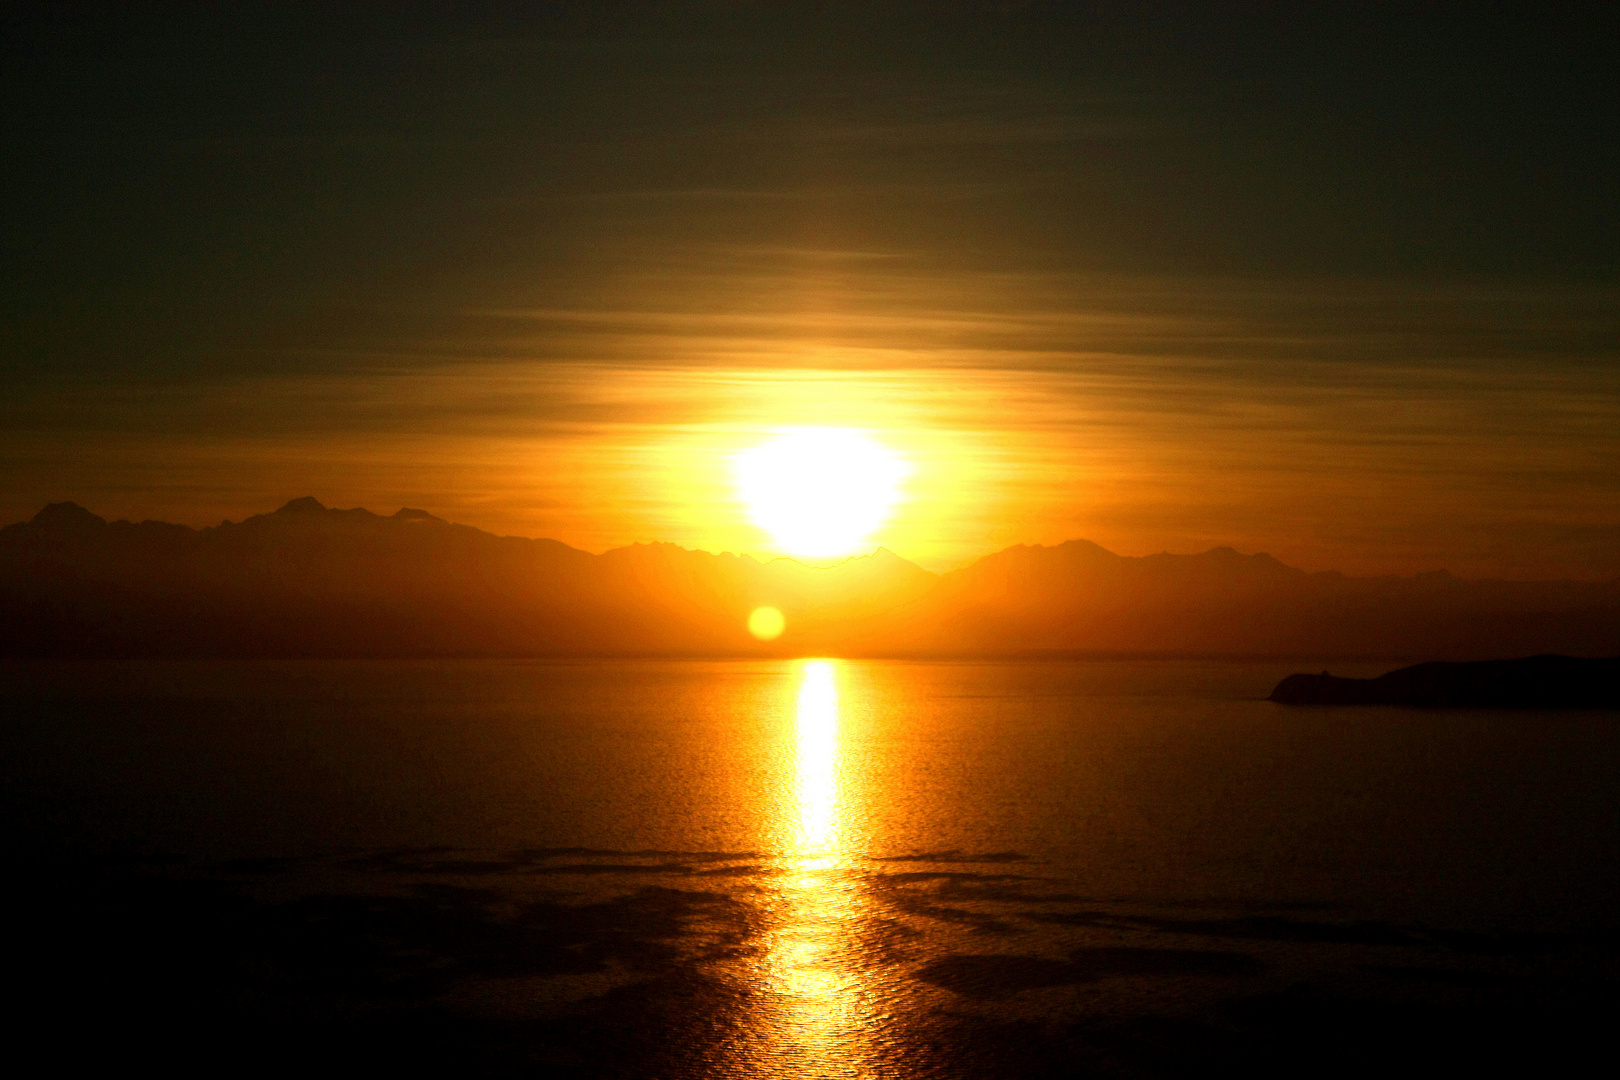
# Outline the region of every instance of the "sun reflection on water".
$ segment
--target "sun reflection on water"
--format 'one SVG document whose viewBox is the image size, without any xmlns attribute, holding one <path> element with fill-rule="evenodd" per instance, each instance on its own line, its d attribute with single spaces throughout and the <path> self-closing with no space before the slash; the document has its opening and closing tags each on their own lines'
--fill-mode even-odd
<svg viewBox="0 0 1620 1080">
<path fill-rule="evenodd" d="M 758 1074 L 801 1077 L 860 1077 L 877 1075 L 864 1064 L 873 1011 L 869 987 L 864 986 L 855 937 L 861 899 L 842 845 L 843 803 L 837 661 L 800 661 L 794 732 L 795 775 L 790 804 L 780 808 L 784 817 L 796 817 L 784 863 L 777 919 L 766 941 L 765 989 L 772 1004 L 764 1060 L 753 1063 Z"/>
<path fill-rule="evenodd" d="M 803 662 L 796 714 L 798 774 L 797 785 L 800 825 L 797 853 L 803 865 L 819 861 L 830 862 L 837 849 L 839 726 L 838 698 L 832 662 L 819 660 Z"/>
</svg>

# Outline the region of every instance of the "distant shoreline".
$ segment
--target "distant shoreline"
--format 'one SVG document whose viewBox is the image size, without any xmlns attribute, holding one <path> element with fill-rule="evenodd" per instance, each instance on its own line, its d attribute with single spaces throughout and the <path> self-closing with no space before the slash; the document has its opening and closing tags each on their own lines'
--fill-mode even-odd
<svg viewBox="0 0 1620 1080">
<path fill-rule="evenodd" d="M 363 509 L 336 510 L 304 496 L 270 513 L 203 530 L 159 522 L 110 522 L 73 503 L 52 504 L 29 521 L 0 529 L 0 657 L 629 658 L 706 659 L 825 656 L 937 661 L 1224 660 L 1387 662 L 1543 654 L 1620 655 L 1620 583 L 1469 581 L 1438 573 L 1376 578 L 1306 572 L 1269 557 L 1220 547 L 1196 554 L 1123 557 L 1085 540 L 1010 547 L 946 575 L 933 574 L 884 549 L 825 568 L 643 543 L 595 555 L 555 541 L 501 537 L 408 509 L 384 518 Z M 767 606 L 784 616 L 780 637 L 758 641 L 749 629 L 751 614 Z"/>
<path fill-rule="evenodd" d="M 1418 659 L 1412 656 L 1305 653 L 1267 654 L 1128 651 L 1034 650 L 1019 652 L 900 652 L 818 651 L 698 652 L 664 651 L 624 652 L 335 652 L 184 652 L 155 649 L 143 651 L 106 652 L 0 652 L 0 663 L 103 661 L 449 661 L 734 661 L 831 659 L 939 663 L 1010 662 L 1068 663 L 1117 662 L 1297 663 L 1312 662 L 1347 664 L 1403 664 Z"/>
</svg>

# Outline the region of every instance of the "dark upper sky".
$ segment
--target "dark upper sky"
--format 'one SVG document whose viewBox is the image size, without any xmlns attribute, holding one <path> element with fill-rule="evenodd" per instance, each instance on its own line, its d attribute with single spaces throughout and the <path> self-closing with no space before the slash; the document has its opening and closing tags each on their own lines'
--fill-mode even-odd
<svg viewBox="0 0 1620 1080">
<path fill-rule="evenodd" d="M 736 326 L 748 326 L 749 369 L 1118 375 L 1136 357 L 1176 396 L 1224 400 L 1375 383 L 1419 412 L 1520 393 L 1546 430 L 1479 423 L 1516 410 L 1489 405 L 1420 430 L 1558 450 L 1552 472 L 1580 481 L 1578 521 L 1512 543 L 1575 545 L 1548 567 L 1620 571 L 1620 522 L 1592 508 L 1620 487 L 1608 424 L 1616 399 L 1620 7 L 1535 4 L 713 4 L 399 5 L 5 5 L 2 376 L 12 403 L 0 416 L 9 520 L 44 498 L 101 496 L 113 512 L 206 518 L 321 482 L 273 447 L 407 425 L 448 438 L 502 424 L 669 422 L 681 411 L 579 389 L 627 370 L 736 369 Z M 511 366 L 598 374 L 500 405 L 412 403 L 356 412 L 330 383 Z M 1071 514 L 1052 529 L 1152 541 L 1266 535 L 1264 508 L 1242 498 L 1198 529 L 1154 533 L 1150 515 Z M 262 451 L 239 476 L 173 481 L 226 441 L 251 436 Z M 511 485 L 480 497 L 492 524 L 566 531 L 567 515 L 523 511 Z M 1174 472 L 1156 446 L 1196 440 L 1180 414 L 1144 420 L 1119 438 Z M 1359 543 L 1322 514 L 1272 530 L 1325 557 Z M 1324 398 L 1300 422 L 1336 447 L 1369 430 Z M 433 480 L 366 480 L 353 499 L 464 492 L 442 469 Z M 1481 473 L 1458 482 L 1484 503 L 1547 488 Z M 1444 525 L 1431 522 L 1392 546 L 1433 558 L 1448 549 Z M 1257 443 L 1241 454 L 1252 493 L 1271 450 Z M 264 406 L 263 386 L 301 379 L 305 390 Z M 1591 438 L 1567 448 L 1569 408 Z M 1481 566 L 1540 565 L 1498 553 Z M 1456 529 L 1489 527 L 1472 509 Z"/>
</svg>

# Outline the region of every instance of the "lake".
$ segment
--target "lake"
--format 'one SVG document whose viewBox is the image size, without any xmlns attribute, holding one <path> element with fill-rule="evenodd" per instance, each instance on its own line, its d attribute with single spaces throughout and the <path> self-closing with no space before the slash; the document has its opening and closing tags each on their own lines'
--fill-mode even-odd
<svg viewBox="0 0 1620 1080">
<path fill-rule="evenodd" d="M 347 1067 L 606 1077 L 952 1077 L 1182 1074 L 1222 1064 L 1264 1073 L 1363 1069 L 1389 1061 L 1548 1067 L 1595 1046 L 1615 1000 L 1620 857 L 1620 714 L 1276 707 L 1263 696 L 1292 670 L 1374 675 L 1389 665 L 1159 661 L 935 663 L 822 659 L 787 661 L 114 662 L 4 665 L 0 762 L 23 982 L 40 988 L 29 1023 L 92 1032 L 58 1051 L 89 1064 L 158 1058 L 181 1070 L 280 1071 L 313 1055 Z"/>
</svg>

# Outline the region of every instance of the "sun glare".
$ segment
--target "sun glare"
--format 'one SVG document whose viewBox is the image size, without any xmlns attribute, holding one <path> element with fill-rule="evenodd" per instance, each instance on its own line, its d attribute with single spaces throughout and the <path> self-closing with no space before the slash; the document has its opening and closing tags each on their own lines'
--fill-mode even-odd
<svg viewBox="0 0 1620 1080">
<path fill-rule="evenodd" d="M 779 609 L 767 605 L 754 609 L 748 619 L 748 629 L 755 638 L 762 640 L 773 640 L 781 635 L 785 627 L 785 617 Z"/>
<path fill-rule="evenodd" d="M 853 430 L 833 428 L 802 428 L 788 430 L 772 440 L 739 453 L 734 461 L 738 489 L 756 524 L 767 530 L 788 553 L 813 557 L 845 555 L 857 547 L 884 522 L 900 497 L 900 483 L 910 471 L 903 459 L 876 440 Z"/>
</svg>

